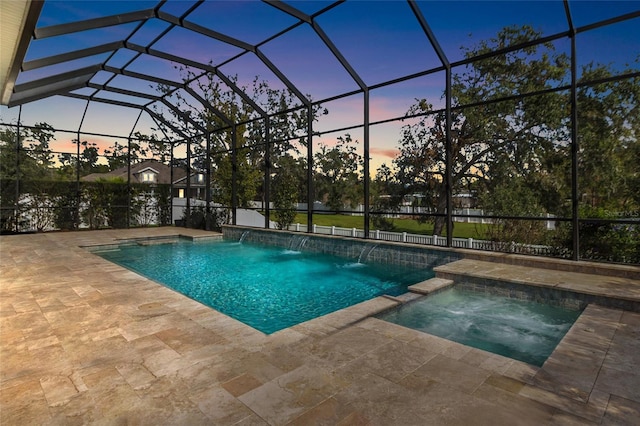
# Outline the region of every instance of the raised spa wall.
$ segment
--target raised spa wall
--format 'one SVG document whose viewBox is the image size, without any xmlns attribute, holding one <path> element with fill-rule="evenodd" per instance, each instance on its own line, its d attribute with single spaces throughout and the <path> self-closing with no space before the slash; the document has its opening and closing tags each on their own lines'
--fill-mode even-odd
<svg viewBox="0 0 640 426">
<path fill-rule="evenodd" d="M 450 250 L 433 247 L 415 246 L 375 240 L 361 240 L 352 238 L 294 232 L 230 226 L 222 226 L 224 240 L 236 241 L 241 240 L 259 244 L 309 252 L 335 255 L 357 261 L 363 253 L 366 254 L 366 261 L 375 263 L 420 268 L 431 268 L 462 259 L 463 256 Z"/>
</svg>

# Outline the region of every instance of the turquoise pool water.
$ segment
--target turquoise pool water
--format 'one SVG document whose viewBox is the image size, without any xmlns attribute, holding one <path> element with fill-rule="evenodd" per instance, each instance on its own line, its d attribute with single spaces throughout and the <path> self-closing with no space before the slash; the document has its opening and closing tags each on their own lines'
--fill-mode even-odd
<svg viewBox="0 0 640 426">
<path fill-rule="evenodd" d="M 539 366 L 543 364 L 581 313 L 581 310 L 572 310 L 546 304 L 509 298 L 504 296 L 461 290 L 454 287 L 416 301 L 380 315 L 381 319 L 448 339 L 453 341 Z"/>
<path fill-rule="evenodd" d="M 406 292 L 407 286 L 435 276 L 431 269 L 414 270 L 386 265 L 373 265 L 339 257 L 243 243 L 223 241 L 195 244 L 189 241 L 180 241 L 172 244 L 142 245 L 127 245 L 111 251 L 94 252 L 102 257 L 165 285 L 267 334 L 274 332 L 384 294 L 397 295 Z"/>
</svg>

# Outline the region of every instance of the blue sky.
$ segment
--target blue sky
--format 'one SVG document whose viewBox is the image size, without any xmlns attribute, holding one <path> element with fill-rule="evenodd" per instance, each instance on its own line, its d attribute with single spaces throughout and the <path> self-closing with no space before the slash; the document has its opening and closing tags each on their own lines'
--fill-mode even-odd
<svg viewBox="0 0 640 426">
<path fill-rule="evenodd" d="M 344 3 L 317 18 L 317 22 L 368 86 L 439 66 L 439 61 L 405 1 L 354 1 Z M 427 1 L 417 2 L 450 62 L 463 59 L 462 46 L 473 46 L 477 41 L 490 38 L 507 25 L 530 25 L 544 35 L 556 34 L 568 29 L 563 3 L 558 0 L 523 1 Z M 260 46 L 260 50 L 304 93 L 317 100 L 356 90 L 358 86 L 307 24 Z M 208 1 L 187 17 L 187 21 L 255 45 L 295 23 L 296 19 L 256 0 Z M 640 56 L 640 18 L 578 35 L 577 40 L 579 66 L 593 61 L 609 64 L 617 70 L 628 64 L 638 69 L 640 65 L 631 63 Z M 439 104 L 444 85 L 444 73 L 438 73 L 392 86 L 371 91 L 371 121 L 377 121 L 402 116 L 417 97 L 426 97 L 435 104 Z M 143 1 L 75 1 L 47 0 L 37 27 L 43 27 L 154 7 L 158 3 Z M 175 27 L 152 48 L 202 62 L 223 63 L 240 52 L 239 48 Z M 33 41 L 25 59 L 30 60 L 124 39 L 137 24 L 132 23 Z M 23 106 L 22 121 L 28 124 L 45 121 L 59 128 L 77 130 L 86 102 L 57 96 Z M 131 109 L 91 103 L 82 130 L 128 136 L 139 114 Z M 575 25 L 581 26 L 623 14 L 640 10 L 640 1 L 569 1 Z M 362 123 L 362 94 L 325 104 L 329 111 L 316 126 L 320 132 Z M 257 74 L 276 88 L 284 87 L 256 56 L 248 54 L 219 68 L 228 75 L 237 75 L 240 83 L 249 83 Z M 402 122 L 371 127 L 371 146 L 375 165 L 391 159 Z M 171 63 L 143 55 L 128 66 L 128 70 L 142 72 L 180 82 L 180 76 Z M 146 45 L 170 25 L 160 20 L 151 20 L 132 37 L 132 43 Z M 17 80 L 21 83 L 70 69 L 68 65 L 57 65 L 44 69 L 25 72 Z M 331 3 L 320 1 L 289 1 L 291 5 L 306 13 L 314 13 Z M 173 0 L 166 3 L 161 10 L 179 16 L 192 6 L 192 1 Z M 116 87 L 140 91 L 140 83 L 129 77 L 117 76 L 110 83 Z M 133 51 L 121 50 L 107 64 L 120 68 L 135 56 Z M 0 108 L 3 123 L 17 120 L 17 108 Z M 73 62 L 74 67 L 86 66 L 107 59 L 105 54 Z M 144 113 L 135 129 L 145 133 L 154 124 Z M 103 70 L 91 81 L 102 84 L 113 76 Z M 339 134 L 331 133 L 315 141 L 329 143 Z M 567 40 L 557 43 L 557 50 L 567 51 L 569 44 Z M 362 130 L 352 130 L 353 137 L 362 141 Z M 69 143 L 60 141 L 60 150 Z M 90 93 L 90 89 L 82 89 L 78 93 Z"/>
</svg>

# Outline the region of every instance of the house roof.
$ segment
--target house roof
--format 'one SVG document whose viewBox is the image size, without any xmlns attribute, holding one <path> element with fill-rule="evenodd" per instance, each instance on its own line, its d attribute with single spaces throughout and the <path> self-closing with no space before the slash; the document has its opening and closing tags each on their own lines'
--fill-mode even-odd
<svg viewBox="0 0 640 426">
<path fill-rule="evenodd" d="M 155 160 L 148 160 L 131 165 L 131 183 L 144 183 L 142 180 L 142 174 L 144 171 L 151 170 L 157 173 L 157 178 L 155 183 L 162 184 L 171 184 L 171 168 L 165 164 Z M 99 179 L 120 178 L 127 181 L 127 172 L 128 168 L 125 166 L 106 173 L 94 173 L 81 178 L 82 181 L 93 182 Z M 186 172 L 183 168 L 177 167 L 173 167 L 173 179 L 174 183 L 179 180 L 184 179 Z"/>
</svg>

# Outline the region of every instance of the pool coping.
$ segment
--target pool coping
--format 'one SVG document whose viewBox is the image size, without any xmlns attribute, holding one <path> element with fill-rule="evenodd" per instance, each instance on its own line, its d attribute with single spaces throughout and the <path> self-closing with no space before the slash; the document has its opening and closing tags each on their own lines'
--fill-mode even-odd
<svg viewBox="0 0 640 426">
<path fill-rule="evenodd" d="M 115 242 L 102 244 L 102 243 L 82 245 L 78 246 L 90 252 L 93 252 L 119 248 L 120 246 L 133 245 L 147 245 L 162 244 L 172 242 L 176 242 L 181 239 L 194 242 L 200 242 L 219 241 L 223 239 L 223 234 L 205 235 L 191 235 L 183 233 L 174 233 L 176 234 L 171 234 L 155 236 L 149 236 L 129 238 L 116 238 Z"/>
</svg>

